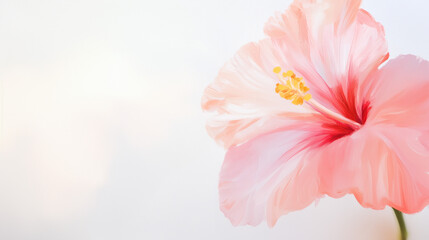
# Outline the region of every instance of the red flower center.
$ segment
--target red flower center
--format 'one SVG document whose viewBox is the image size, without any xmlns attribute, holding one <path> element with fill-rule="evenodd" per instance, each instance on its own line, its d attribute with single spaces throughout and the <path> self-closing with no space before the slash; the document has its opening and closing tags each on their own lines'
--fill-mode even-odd
<svg viewBox="0 0 429 240">
<path fill-rule="evenodd" d="M 332 104 L 341 115 L 348 119 L 361 125 L 364 125 L 368 117 L 368 114 L 371 108 L 370 101 L 364 100 L 361 104 L 357 103 L 356 92 L 356 83 L 350 85 L 348 89 L 347 94 L 344 93 L 342 86 L 339 86 L 333 89 L 332 94 Z M 355 131 L 358 129 L 353 126 L 344 122 L 336 121 L 333 118 L 334 122 L 330 120 L 326 123 L 322 125 L 323 129 L 318 136 L 321 145 L 327 144 L 332 142 L 345 136 L 351 135 Z"/>
</svg>

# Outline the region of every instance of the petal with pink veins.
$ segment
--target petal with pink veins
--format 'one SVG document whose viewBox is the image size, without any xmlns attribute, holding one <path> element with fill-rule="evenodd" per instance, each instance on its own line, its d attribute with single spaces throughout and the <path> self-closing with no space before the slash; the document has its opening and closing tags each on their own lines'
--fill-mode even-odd
<svg viewBox="0 0 429 240">
<path fill-rule="evenodd" d="M 297 126 L 292 126 L 287 129 L 280 131 L 262 135 L 244 144 L 230 148 L 227 153 L 221 170 L 219 186 L 220 206 L 226 217 L 230 219 L 233 225 L 258 225 L 262 220 L 269 219 L 274 219 L 266 214 L 273 215 L 268 210 L 268 201 L 274 190 L 278 185 L 285 181 L 292 179 L 297 175 L 297 171 L 302 167 L 301 158 L 307 146 L 305 140 L 311 136 L 313 130 L 320 126 L 315 125 Z M 315 192 L 310 193 L 306 193 L 307 202 L 313 201 Z"/>
<path fill-rule="evenodd" d="M 429 188 L 426 183 L 429 182 L 429 147 L 427 143 L 429 132 L 423 133 L 416 130 L 393 126 L 367 125 L 355 132 L 333 138 L 338 130 L 321 122 L 321 124 L 309 123 L 260 136 L 242 145 L 230 148 L 221 171 L 219 187 L 221 209 L 234 225 L 256 225 L 265 219 L 269 226 L 274 226 L 280 216 L 306 207 L 318 198 L 328 195 L 337 199 L 347 194 L 353 194 L 362 206 L 380 210 L 389 205 L 406 213 L 414 213 L 419 211 L 429 203 Z"/>
<path fill-rule="evenodd" d="M 294 1 L 294 3 L 283 13 L 271 18 L 265 26 L 265 32 L 282 51 L 284 62 L 306 80 L 315 99 L 325 106 L 332 109 L 357 122 L 362 122 L 362 106 L 366 104 L 366 98 L 357 91 L 371 73 L 377 69 L 388 57 L 388 51 L 383 26 L 379 23 L 367 12 L 359 8 L 360 1 L 350 0 L 346 1 L 332 0 L 317 1 L 313 0 Z"/>
<path fill-rule="evenodd" d="M 423 131 L 429 131 L 429 66 L 429 62 L 413 55 L 403 55 L 387 62 L 373 78 L 379 79 L 366 87 L 369 97 L 370 95 L 371 108 L 368 119 L 373 124 L 385 124 L 411 128 Z"/>
<path fill-rule="evenodd" d="M 349 136 L 337 140 L 308 155 L 319 168 L 318 173 L 320 180 L 319 192 L 336 198 L 341 197 L 348 193 L 354 194 L 356 198 L 362 206 L 377 209 L 382 209 L 388 205 L 406 213 L 415 213 L 424 208 L 429 202 L 429 188 L 427 184 L 429 180 L 429 147 L 425 145 L 422 133 L 415 130 L 391 126 L 365 126 L 364 128 Z M 427 132 L 425 138 L 429 136 Z"/>
</svg>

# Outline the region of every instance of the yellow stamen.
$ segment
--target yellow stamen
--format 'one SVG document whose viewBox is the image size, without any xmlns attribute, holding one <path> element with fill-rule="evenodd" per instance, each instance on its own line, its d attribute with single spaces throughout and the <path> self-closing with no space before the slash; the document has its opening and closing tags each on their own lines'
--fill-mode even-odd
<svg viewBox="0 0 429 240">
<path fill-rule="evenodd" d="M 305 84 L 301 78 L 296 77 L 295 73 L 290 70 L 281 74 L 280 75 L 281 69 L 280 67 L 274 67 L 273 72 L 278 74 L 280 82 L 276 84 L 275 91 L 283 98 L 288 100 L 292 100 L 292 103 L 296 105 L 302 105 L 304 101 L 309 101 L 311 98 L 311 94 L 304 94 L 309 91 L 309 88 L 305 86 Z"/>
<path fill-rule="evenodd" d="M 306 94 L 304 97 L 305 102 L 306 101 L 309 101 L 312 97 L 312 95 L 310 94 Z"/>
<path fill-rule="evenodd" d="M 283 76 L 286 77 L 290 77 L 294 78 L 295 76 L 294 72 L 290 70 L 285 73 L 283 73 Z"/>
<path fill-rule="evenodd" d="M 277 74 L 281 72 L 281 67 L 278 66 L 274 68 L 273 71 L 273 72 Z"/>
</svg>

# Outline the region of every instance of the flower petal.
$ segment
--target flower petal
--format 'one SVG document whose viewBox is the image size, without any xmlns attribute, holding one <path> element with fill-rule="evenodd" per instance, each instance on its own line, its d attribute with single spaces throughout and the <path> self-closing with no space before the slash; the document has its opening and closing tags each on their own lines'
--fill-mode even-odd
<svg viewBox="0 0 429 240">
<path fill-rule="evenodd" d="M 296 210 L 305 207 L 314 200 L 317 194 L 317 188 L 309 184 L 315 184 L 314 180 L 317 175 L 305 174 L 309 171 L 302 171 L 303 165 L 301 158 L 304 153 L 308 145 L 304 142 L 312 135 L 311 131 L 321 127 L 308 125 L 303 128 L 299 126 L 292 126 L 287 129 L 267 134 L 262 135 L 246 143 L 236 147 L 231 147 L 227 152 L 220 176 L 219 190 L 220 200 L 220 206 L 225 215 L 230 219 L 233 225 L 242 225 L 246 224 L 255 225 L 259 224 L 263 220 L 268 219 L 268 225 L 273 226 L 279 216 L 278 211 L 271 202 L 275 202 L 279 198 L 274 196 L 279 186 L 285 188 L 284 185 L 291 182 L 290 193 L 290 199 L 288 209 Z M 301 188 L 307 188 L 307 190 L 300 191 Z"/>
<path fill-rule="evenodd" d="M 207 128 L 210 135 L 215 138 L 218 142 L 226 147 L 242 143 L 259 135 L 293 123 L 304 117 L 311 117 L 313 111 L 308 107 L 296 106 L 289 101 L 285 100 L 275 93 L 275 87 L 279 77 L 272 71 L 274 67 L 280 65 L 282 60 L 279 56 L 279 50 L 274 46 L 270 40 L 263 40 L 257 43 L 250 43 L 241 48 L 232 60 L 227 63 L 220 71 L 215 81 L 206 88 L 202 100 L 202 105 L 203 109 L 213 113 L 207 124 Z"/>
<path fill-rule="evenodd" d="M 374 77 L 379 81 L 373 81 L 373 84 L 367 86 L 371 101 L 371 110 L 367 119 L 374 124 L 391 124 L 398 126 L 407 127 L 424 131 L 429 130 L 429 74 L 429 62 L 413 55 L 404 55 L 391 60 L 384 66 L 380 70 Z"/>
<path fill-rule="evenodd" d="M 359 8 L 360 1 L 350 0 L 324 0 L 320 1 L 310 0 L 303 0 L 294 2 L 286 12 L 270 19 L 265 27 L 266 34 L 273 39 L 274 43 L 281 48 L 285 63 L 289 66 L 306 80 L 315 99 L 324 105 L 334 110 L 353 120 L 359 121 L 360 109 L 365 102 L 356 91 L 361 83 L 388 58 L 388 53 L 383 26 L 377 22 L 369 13 Z"/>
<path fill-rule="evenodd" d="M 234 225 L 256 225 L 265 219 L 269 226 L 273 226 L 280 216 L 306 207 L 317 199 L 327 195 L 336 198 L 352 193 L 362 206 L 377 209 L 390 206 L 406 213 L 414 213 L 419 211 L 429 203 L 429 143 L 429 131 L 423 133 L 416 130 L 394 126 L 374 125 L 367 125 L 351 134 L 343 136 L 332 141 L 332 134 L 325 124 L 312 124 L 308 123 L 304 126 L 291 126 L 283 130 L 262 135 L 246 143 L 236 147 L 231 147 L 227 154 L 221 171 L 219 187 L 221 209 Z"/>
<path fill-rule="evenodd" d="M 319 166 L 320 187 L 319 191 L 333 197 L 341 197 L 348 193 L 352 193 L 362 206 L 377 209 L 382 209 L 388 205 L 406 213 L 414 213 L 419 211 L 429 203 L 429 145 L 423 141 L 429 139 L 429 132 L 424 134 L 415 130 L 397 127 L 381 126 L 366 126 L 350 136 L 342 138 L 314 152 L 308 156 Z"/>
</svg>

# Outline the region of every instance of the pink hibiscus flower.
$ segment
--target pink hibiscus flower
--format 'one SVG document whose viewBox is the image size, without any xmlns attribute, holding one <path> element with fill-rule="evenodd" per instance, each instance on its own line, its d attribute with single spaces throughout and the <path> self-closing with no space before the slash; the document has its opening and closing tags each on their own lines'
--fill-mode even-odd
<svg viewBox="0 0 429 240">
<path fill-rule="evenodd" d="M 381 66 L 389 57 L 383 26 L 364 10 L 360 9 L 360 0 L 295 0 L 287 11 L 270 19 L 265 26 L 266 39 L 245 45 L 220 71 L 215 81 L 206 88 L 202 101 L 202 109 L 212 113 L 207 125 L 208 133 L 228 150 L 220 174 L 219 188 L 221 209 L 234 225 L 256 225 L 265 219 L 269 226 L 273 226 L 281 215 L 304 208 L 325 195 L 336 198 L 352 193 L 362 206 L 377 209 L 390 206 L 406 213 L 414 213 L 423 209 L 429 202 L 429 62 L 412 55 L 400 56 Z"/>
</svg>

